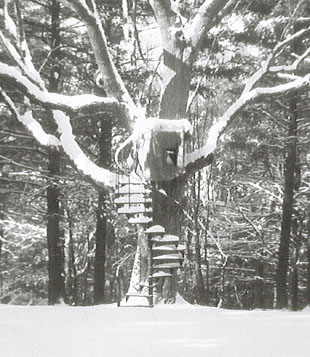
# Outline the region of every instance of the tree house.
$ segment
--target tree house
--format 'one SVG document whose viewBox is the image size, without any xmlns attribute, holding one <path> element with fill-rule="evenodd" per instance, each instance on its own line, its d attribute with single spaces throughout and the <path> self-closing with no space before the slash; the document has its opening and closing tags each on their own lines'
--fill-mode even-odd
<svg viewBox="0 0 310 357">
<path fill-rule="evenodd" d="M 143 121 L 139 121 L 130 140 L 126 144 L 131 144 L 131 150 L 127 158 L 127 164 L 129 171 L 135 173 L 145 181 L 168 181 L 173 179 L 184 172 L 185 144 L 185 140 L 192 132 L 192 127 L 188 120 L 184 119 L 176 120 L 150 118 Z"/>
</svg>

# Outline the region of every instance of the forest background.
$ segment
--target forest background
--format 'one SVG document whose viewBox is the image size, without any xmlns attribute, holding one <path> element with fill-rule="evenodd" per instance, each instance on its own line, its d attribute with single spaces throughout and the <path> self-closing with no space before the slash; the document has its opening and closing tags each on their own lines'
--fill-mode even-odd
<svg viewBox="0 0 310 357">
<path fill-rule="evenodd" d="M 193 126 L 193 133 L 187 143 L 187 153 L 203 151 L 204 157 L 195 154 L 180 197 L 170 199 L 177 208 L 178 233 L 186 247 L 183 267 L 178 274 L 178 292 L 190 303 L 231 308 L 302 308 L 310 303 L 310 215 L 309 194 L 310 176 L 309 135 L 309 42 L 310 6 L 307 1 L 252 1 L 146 0 L 84 1 L 31 0 L 22 2 L 1 0 L 1 20 L 0 84 L 1 90 L 0 175 L 0 302 L 8 304 L 55 304 L 63 301 L 74 306 L 116 302 L 116 270 L 122 265 L 122 283 L 128 287 L 137 243 L 137 230 L 116 212 L 113 190 L 108 190 L 111 172 L 118 172 L 113 158 L 115 151 L 133 129 L 126 119 L 141 116 L 179 119 L 170 109 L 177 104 L 178 92 L 172 93 L 177 102 L 165 104 L 163 98 L 171 87 L 162 85 L 170 78 L 165 71 L 167 51 L 161 51 L 166 40 L 160 32 L 164 23 L 183 61 L 191 39 L 186 24 L 202 21 L 199 37 L 190 56 L 189 98 L 183 104 L 186 116 Z M 109 65 L 109 57 L 120 76 L 119 85 L 114 91 L 103 67 Z M 206 154 L 205 145 L 207 136 L 214 148 Z M 78 149 L 86 155 L 80 162 L 75 155 Z M 106 59 L 104 65 L 97 60 L 101 57 Z M 109 56 L 103 51 L 109 48 Z"/>
</svg>

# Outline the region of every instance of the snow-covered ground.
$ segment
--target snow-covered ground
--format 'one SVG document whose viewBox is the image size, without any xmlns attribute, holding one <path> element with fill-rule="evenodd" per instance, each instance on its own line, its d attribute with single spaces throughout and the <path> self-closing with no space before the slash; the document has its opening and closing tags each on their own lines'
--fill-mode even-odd
<svg viewBox="0 0 310 357">
<path fill-rule="evenodd" d="M 154 308 L 118 307 L 113 305 L 90 307 L 43 306 L 33 307 L 21 307 L 0 305 L 0 357 L 119 357 L 141 357 L 201 357 L 229 357 L 310 357 L 310 311 L 297 312 L 275 311 L 233 311 L 179 304 L 174 306 L 158 306 Z"/>
</svg>

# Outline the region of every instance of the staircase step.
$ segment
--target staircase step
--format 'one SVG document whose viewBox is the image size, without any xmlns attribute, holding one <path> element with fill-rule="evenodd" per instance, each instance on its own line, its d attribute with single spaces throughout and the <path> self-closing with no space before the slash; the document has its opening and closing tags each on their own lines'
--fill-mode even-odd
<svg viewBox="0 0 310 357">
<path fill-rule="evenodd" d="M 152 238 L 153 243 L 154 242 L 165 243 L 178 243 L 179 241 L 179 237 L 178 237 L 174 235 L 165 235 L 162 237 L 156 237 Z"/>
<path fill-rule="evenodd" d="M 126 303 L 130 297 L 143 297 L 148 299 L 150 304 L 150 299 L 153 298 L 153 295 L 142 294 L 138 293 L 128 293 L 125 295 Z"/>
<path fill-rule="evenodd" d="M 146 208 L 146 207 L 142 205 L 140 206 L 136 206 L 122 207 L 117 210 L 118 213 L 123 214 L 129 214 L 146 213 L 150 213 L 152 212 L 152 208 Z"/>
<path fill-rule="evenodd" d="M 148 194 L 152 191 L 149 189 L 145 188 L 145 186 L 140 184 L 141 185 L 137 184 L 138 185 L 125 185 L 119 188 L 116 192 L 120 194 Z"/>
<path fill-rule="evenodd" d="M 122 175 L 118 177 L 118 183 L 122 185 L 127 184 L 140 184 L 141 186 L 142 182 L 141 179 L 135 177 Z"/>
<path fill-rule="evenodd" d="M 147 224 L 152 222 L 152 218 L 151 217 L 143 216 L 138 216 L 140 217 L 135 217 L 129 218 L 128 222 L 131 224 Z"/>
<path fill-rule="evenodd" d="M 178 262 L 175 262 L 171 263 L 157 264 L 152 267 L 155 269 L 166 269 L 177 268 L 181 267 L 181 264 Z"/>
<path fill-rule="evenodd" d="M 149 228 L 144 232 L 147 234 L 164 234 L 165 232 L 165 228 L 159 225 L 155 225 Z"/>
<path fill-rule="evenodd" d="M 157 246 L 153 246 L 152 249 L 154 251 L 163 251 L 168 252 L 175 253 L 179 252 L 179 249 L 174 245 L 161 245 Z"/>
<path fill-rule="evenodd" d="M 179 244 L 177 248 L 178 251 L 184 251 L 185 249 L 185 245 L 181 244 Z"/>
<path fill-rule="evenodd" d="M 132 194 L 134 195 L 123 196 L 116 198 L 115 198 L 114 202 L 117 204 L 129 204 L 134 203 L 132 204 L 139 203 L 151 203 L 152 201 L 152 199 L 145 196 L 146 195 L 140 194 Z"/>
<path fill-rule="evenodd" d="M 162 255 L 153 257 L 154 262 L 155 261 L 160 260 L 177 260 L 177 261 L 181 259 L 182 259 L 179 254 L 166 254 Z"/>
<path fill-rule="evenodd" d="M 149 277 L 152 278 L 158 278 L 167 277 L 171 277 L 172 275 L 172 274 L 162 271 L 158 271 L 160 272 L 156 272 L 151 276 Z"/>
</svg>

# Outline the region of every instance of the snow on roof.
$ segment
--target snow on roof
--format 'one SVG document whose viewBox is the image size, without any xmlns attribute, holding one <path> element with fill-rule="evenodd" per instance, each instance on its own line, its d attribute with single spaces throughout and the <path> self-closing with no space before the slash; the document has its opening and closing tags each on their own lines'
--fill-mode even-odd
<svg viewBox="0 0 310 357">
<path fill-rule="evenodd" d="M 182 132 L 192 134 L 193 130 L 191 123 L 186 119 L 168 119 L 150 118 L 144 119 L 146 118 L 141 118 L 136 121 L 133 135 L 133 139 L 138 138 L 147 133 L 151 134 L 153 131 L 158 132 L 162 131 L 167 132 L 177 132 L 181 133 Z"/>
</svg>

